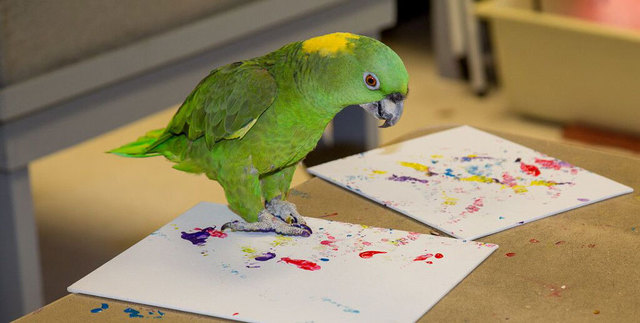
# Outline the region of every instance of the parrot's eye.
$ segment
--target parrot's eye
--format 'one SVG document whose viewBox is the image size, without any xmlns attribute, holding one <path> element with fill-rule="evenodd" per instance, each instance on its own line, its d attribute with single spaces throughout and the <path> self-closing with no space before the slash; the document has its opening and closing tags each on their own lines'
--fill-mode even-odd
<svg viewBox="0 0 640 323">
<path fill-rule="evenodd" d="M 378 79 L 375 74 L 367 72 L 365 72 L 363 76 L 364 81 L 367 87 L 371 90 L 375 90 L 379 89 L 380 85 Z"/>
</svg>

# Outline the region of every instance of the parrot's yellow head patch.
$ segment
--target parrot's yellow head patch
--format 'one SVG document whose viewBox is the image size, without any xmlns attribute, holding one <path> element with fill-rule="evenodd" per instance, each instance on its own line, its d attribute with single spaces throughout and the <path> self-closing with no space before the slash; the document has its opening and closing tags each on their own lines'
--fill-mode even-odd
<svg viewBox="0 0 640 323">
<path fill-rule="evenodd" d="M 355 34 L 347 33 L 334 33 L 312 38 L 307 40 L 302 43 L 302 50 L 306 53 L 317 53 L 322 56 L 327 56 L 334 55 L 339 52 L 346 51 L 352 51 L 353 45 L 350 41 L 350 39 L 357 39 L 361 37 Z"/>
</svg>

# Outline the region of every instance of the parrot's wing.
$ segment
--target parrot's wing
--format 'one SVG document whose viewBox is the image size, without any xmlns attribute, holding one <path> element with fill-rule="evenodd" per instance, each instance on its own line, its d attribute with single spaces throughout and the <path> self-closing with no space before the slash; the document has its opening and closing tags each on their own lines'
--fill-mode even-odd
<svg viewBox="0 0 640 323">
<path fill-rule="evenodd" d="M 185 134 L 189 139 L 194 140 L 203 136 L 210 149 L 215 142 L 225 139 L 234 139 L 243 137 L 250 129 L 260 116 L 273 102 L 277 94 L 277 84 L 269 72 L 262 65 L 248 61 L 235 63 L 221 67 L 213 71 L 205 78 L 199 84 L 186 99 L 165 130 L 167 134 L 176 135 Z"/>
</svg>

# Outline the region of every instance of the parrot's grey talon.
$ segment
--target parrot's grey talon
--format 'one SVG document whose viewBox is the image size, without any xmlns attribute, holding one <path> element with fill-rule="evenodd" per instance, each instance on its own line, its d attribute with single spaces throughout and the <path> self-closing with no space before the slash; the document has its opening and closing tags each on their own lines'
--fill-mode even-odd
<svg viewBox="0 0 640 323">
<path fill-rule="evenodd" d="M 234 227 L 233 229 L 234 224 L 238 223 L 240 221 L 236 220 L 234 221 L 233 221 L 226 223 L 221 226 L 221 231 L 225 231 L 227 229 L 232 229 L 230 230 L 235 231 Z"/>
<path fill-rule="evenodd" d="M 314 233 L 313 232 L 311 228 L 305 224 L 295 224 L 292 226 L 298 227 L 306 231 L 310 234 Z"/>
<path fill-rule="evenodd" d="M 270 213 L 279 218 L 283 221 L 291 225 L 296 224 L 306 224 L 306 222 L 302 216 L 298 212 L 296 207 L 293 203 L 286 201 L 282 200 L 278 197 L 271 200 L 266 203 L 266 208 Z"/>
<path fill-rule="evenodd" d="M 222 227 L 222 231 L 228 228 L 234 231 L 255 232 L 274 232 L 283 235 L 298 236 L 307 237 L 311 235 L 312 231 L 306 224 L 301 224 L 297 223 L 293 224 L 289 224 L 265 210 L 263 210 L 258 216 L 258 221 L 249 223 L 248 222 L 234 221 L 226 223 Z"/>
</svg>

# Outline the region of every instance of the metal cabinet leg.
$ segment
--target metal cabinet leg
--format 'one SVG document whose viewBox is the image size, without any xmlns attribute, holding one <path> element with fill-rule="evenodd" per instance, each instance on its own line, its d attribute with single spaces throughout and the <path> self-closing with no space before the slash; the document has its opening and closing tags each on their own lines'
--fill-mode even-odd
<svg viewBox="0 0 640 323">
<path fill-rule="evenodd" d="M 359 106 L 349 106 L 338 113 L 333 121 L 333 140 L 335 146 L 346 146 L 354 150 L 355 153 L 376 148 L 378 144 L 378 121 L 373 118 Z"/>
<path fill-rule="evenodd" d="M 0 170 L 0 321 L 7 322 L 42 306 L 43 300 L 41 271 L 37 233 L 34 216 L 29 180 L 28 167 L 12 171 Z"/>
</svg>

